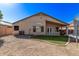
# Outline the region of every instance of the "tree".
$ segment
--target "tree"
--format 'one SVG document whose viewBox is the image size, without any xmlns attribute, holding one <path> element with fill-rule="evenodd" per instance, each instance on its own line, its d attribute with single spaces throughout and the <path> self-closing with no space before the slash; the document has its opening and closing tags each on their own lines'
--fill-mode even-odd
<svg viewBox="0 0 79 59">
<path fill-rule="evenodd" d="M 2 21 L 3 15 L 0 9 L 0 21 Z"/>
</svg>

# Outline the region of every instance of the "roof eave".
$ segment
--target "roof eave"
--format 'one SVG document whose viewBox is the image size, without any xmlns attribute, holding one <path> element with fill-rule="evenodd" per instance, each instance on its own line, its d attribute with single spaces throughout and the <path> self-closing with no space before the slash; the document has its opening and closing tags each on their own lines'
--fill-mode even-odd
<svg viewBox="0 0 79 59">
<path fill-rule="evenodd" d="M 20 20 L 13 23 L 11 24 L 14 24 L 21 21 L 25 20 L 35 15 L 39 14 L 43 14 L 48 16 L 54 19 L 56 19 L 56 20 L 65 24 L 68 25 L 68 23 L 62 21 L 54 17 L 48 15 L 42 12 L 38 12 L 40 13 L 33 14 L 32 16 L 26 17 Z"/>
</svg>

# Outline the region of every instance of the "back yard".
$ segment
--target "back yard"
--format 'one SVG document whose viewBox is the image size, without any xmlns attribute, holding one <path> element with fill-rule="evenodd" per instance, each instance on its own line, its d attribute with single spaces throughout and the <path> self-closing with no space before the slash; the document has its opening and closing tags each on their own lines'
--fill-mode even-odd
<svg viewBox="0 0 79 59">
<path fill-rule="evenodd" d="M 41 36 L 43 37 L 39 36 L 35 36 L 37 37 L 34 36 L 33 38 L 30 38 L 26 36 L 20 36 L 16 37 L 18 36 L 14 36 L 10 35 L 12 36 L 8 36 L 2 37 L 0 39 L 1 40 L 0 47 L 0 55 L 16 56 L 21 56 L 19 55 L 24 56 L 52 56 L 56 55 L 54 56 L 67 55 L 69 56 L 74 55 L 79 55 L 79 48 L 78 46 L 77 48 L 75 43 L 71 43 L 66 46 L 60 46 L 60 44 L 62 44 L 66 43 L 67 38 L 68 37 L 60 37 L 56 38 L 58 37 L 53 37 L 51 36 L 49 40 L 49 37 Z M 56 44 L 49 44 L 51 43 L 55 43 Z M 65 38 L 66 40 L 64 40 Z M 48 43 L 49 41 L 50 43 Z"/>
<path fill-rule="evenodd" d="M 38 39 L 41 40 L 46 41 L 52 44 L 54 43 L 60 45 L 66 45 L 64 44 L 68 41 L 68 37 L 66 36 L 48 36 L 44 35 L 46 36 L 42 35 L 38 35 L 40 36 L 33 36 L 34 39 Z"/>
</svg>

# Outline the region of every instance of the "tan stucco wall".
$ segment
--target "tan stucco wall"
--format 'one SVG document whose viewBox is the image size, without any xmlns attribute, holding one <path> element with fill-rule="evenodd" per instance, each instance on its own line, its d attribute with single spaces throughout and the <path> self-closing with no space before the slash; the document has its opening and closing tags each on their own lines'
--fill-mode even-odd
<svg viewBox="0 0 79 59">
<path fill-rule="evenodd" d="M 31 17 L 26 20 L 24 20 L 15 24 L 14 25 L 14 26 L 17 25 L 19 26 L 19 31 L 25 31 L 25 34 L 29 34 L 29 29 L 31 29 L 30 32 L 30 34 L 37 34 L 35 35 L 40 34 L 38 35 L 42 34 L 45 34 L 45 25 L 46 27 L 45 22 L 45 18 L 44 20 L 45 16 L 44 18 L 42 14 L 42 19 L 40 19 L 41 15 L 37 15 L 32 17 Z M 41 26 L 39 24 L 41 23 L 42 26 L 44 26 L 44 32 L 33 32 L 33 29 L 32 31 L 34 25 L 35 26 Z M 14 31 L 15 34 L 17 31 Z"/>
<path fill-rule="evenodd" d="M 19 31 L 25 31 L 25 34 L 29 34 L 30 33 L 31 34 L 42 35 L 40 34 L 45 35 L 46 35 L 46 20 L 55 20 L 55 23 L 57 21 L 58 23 L 58 21 L 47 16 L 42 14 L 37 14 L 39 15 L 33 16 L 31 17 L 26 20 L 21 21 L 14 24 L 14 26 L 19 26 Z M 33 32 L 33 26 L 41 26 L 37 24 L 40 24 L 41 22 L 42 26 L 44 26 L 44 32 Z M 15 34 L 19 32 L 17 31 L 12 32 Z M 29 30 L 30 28 L 30 32 Z"/>
</svg>

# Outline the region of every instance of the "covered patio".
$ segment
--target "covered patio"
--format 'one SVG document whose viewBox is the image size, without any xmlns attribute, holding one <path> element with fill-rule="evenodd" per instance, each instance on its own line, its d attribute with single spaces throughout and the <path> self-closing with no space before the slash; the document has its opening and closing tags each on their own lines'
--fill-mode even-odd
<svg viewBox="0 0 79 59">
<path fill-rule="evenodd" d="M 49 35 L 66 35 L 67 33 L 66 34 L 67 30 L 67 25 L 69 24 L 60 23 L 52 21 L 46 21 L 46 33 Z"/>
</svg>

